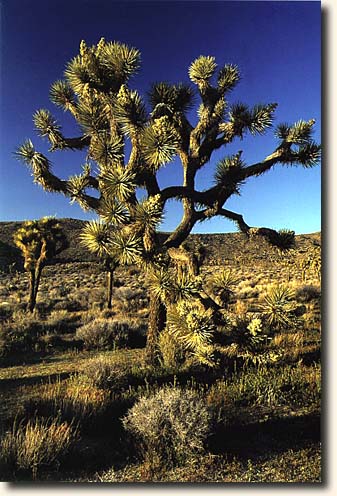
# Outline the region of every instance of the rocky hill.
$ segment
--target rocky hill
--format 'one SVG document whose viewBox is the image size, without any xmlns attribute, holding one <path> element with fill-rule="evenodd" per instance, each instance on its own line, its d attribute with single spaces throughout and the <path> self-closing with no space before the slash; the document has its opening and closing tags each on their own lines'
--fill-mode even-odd
<svg viewBox="0 0 337 496">
<path fill-rule="evenodd" d="M 277 251 L 261 238 L 248 238 L 244 235 L 240 233 L 222 233 L 220 234 L 193 234 L 189 236 L 188 242 L 194 246 L 202 244 L 206 247 L 207 254 L 205 263 L 210 265 L 228 263 L 228 264 L 237 263 L 244 264 L 249 260 L 250 263 L 271 263 L 275 258 Z M 72 262 L 97 261 L 97 258 L 88 252 L 79 242 L 79 235 L 86 221 L 75 219 L 60 219 L 60 222 L 65 232 L 69 242 L 69 247 L 60 254 L 56 259 L 54 263 L 61 262 L 65 263 Z M 22 263 L 20 252 L 15 246 L 13 242 L 13 236 L 15 231 L 21 226 L 23 222 L 18 221 L 14 222 L 0 222 L 0 269 L 7 272 L 12 265 L 19 269 Z M 303 256 L 306 252 L 314 247 L 320 247 L 321 241 L 321 233 L 316 233 L 297 235 L 295 250 L 298 256 Z M 163 238 L 168 234 L 162 233 Z"/>
</svg>

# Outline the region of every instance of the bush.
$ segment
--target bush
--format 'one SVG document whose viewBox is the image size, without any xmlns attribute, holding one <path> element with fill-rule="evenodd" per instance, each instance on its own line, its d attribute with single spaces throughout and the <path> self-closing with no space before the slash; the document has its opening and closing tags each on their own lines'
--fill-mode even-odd
<svg viewBox="0 0 337 496">
<path fill-rule="evenodd" d="M 106 357 L 100 357 L 91 359 L 87 362 L 84 370 L 80 375 L 95 387 L 100 388 L 113 390 L 117 390 L 128 385 L 128 374 L 125 366 L 119 366 L 110 359 Z"/>
<path fill-rule="evenodd" d="M 278 331 L 295 328 L 298 324 L 298 320 L 294 313 L 296 306 L 296 302 L 294 301 L 295 295 L 293 291 L 288 286 L 274 286 L 265 297 L 261 306 L 262 313 L 269 327 L 273 331 Z"/>
<path fill-rule="evenodd" d="M 22 422 L 18 425 L 14 423 L 12 430 L 7 432 L 2 439 L 0 443 L 0 464 L 6 469 L 15 472 L 19 470 L 29 471 L 35 480 L 39 469 L 58 466 L 62 460 L 69 451 L 76 437 L 76 431 L 66 422 L 62 423 L 57 420 L 45 420 L 35 419 L 30 421 L 24 426 Z"/>
<path fill-rule="evenodd" d="M 96 349 L 113 349 L 125 346 L 128 344 L 129 330 L 129 325 L 125 322 L 119 322 L 114 320 L 101 318 L 97 318 L 80 327 L 76 332 L 76 337 L 83 340 L 85 348 L 89 350 Z"/>
<path fill-rule="evenodd" d="M 36 314 L 32 314 L 24 312 L 14 312 L 12 318 L 3 325 L 0 336 L 0 356 L 5 357 L 14 353 L 23 353 L 34 350 L 34 349 L 38 342 L 39 337 L 44 331 L 44 325 Z"/>
<path fill-rule="evenodd" d="M 303 303 L 307 303 L 313 300 L 319 299 L 321 295 L 321 293 L 320 288 L 315 286 L 309 285 L 305 285 L 300 287 L 296 290 L 296 298 L 299 302 Z"/>
<path fill-rule="evenodd" d="M 209 431 L 210 423 L 210 414 L 206 406 L 197 393 L 189 389 L 184 390 L 174 387 L 164 387 L 150 397 L 144 396 L 131 408 L 123 420 L 124 427 L 138 438 L 142 442 L 146 452 L 146 457 L 151 460 L 160 460 L 163 465 L 185 461 L 190 455 L 203 451 L 203 443 Z"/>
</svg>

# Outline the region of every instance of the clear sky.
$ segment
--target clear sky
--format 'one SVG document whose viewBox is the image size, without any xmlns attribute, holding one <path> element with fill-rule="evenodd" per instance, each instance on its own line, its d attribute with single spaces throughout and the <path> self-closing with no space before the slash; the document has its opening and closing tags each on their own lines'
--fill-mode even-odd
<svg viewBox="0 0 337 496">
<path fill-rule="evenodd" d="M 188 66 L 198 55 L 213 55 L 220 66 L 225 63 L 238 64 L 243 78 L 230 97 L 231 102 L 239 101 L 250 104 L 278 102 L 275 123 L 294 122 L 300 119 L 316 118 L 314 139 L 320 143 L 321 107 L 320 2 L 193 1 L 117 2 L 106 0 L 1 0 L 1 66 L 0 220 L 19 220 L 39 218 L 45 215 L 89 219 L 94 217 L 93 213 L 85 214 L 76 204 L 70 205 L 69 200 L 61 195 L 46 193 L 32 181 L 29 170 L 13 157 L 13 151 L 28 137 L 40 152 L 47 153 L 48 145 L 35 134 L 31 115 L 39 108 L 48 108 L 63 125 L 64 135 L 78 135 L 70 116 L 57 109 L 48 99 L 50 84 L 62 77 L 66 62 L 77 53 L 81 38 L 93 45 L 103 36 L 108 40 L 117 40 L 137 47 L 142 53 L 142 66 L 138 75 L 132 79 L 131 85 L 144 95 L 153 81 L 188 82 Z M 276 166 L 273 170 L 258 178 L 253 178 L 243 186 L 240 197 L 232 198 L 225 206 L 242 214 L 249 225 L 293 229 L 298 233 L 307 233 L 321 230 L 321 170 L 319 166 L 312 169 Z M 212 182 L 212 171 L 217 160 L 243 149 L 243 157 L 247 164 L 261 160 L 274 150 L 276 143 L 272 130 L 264 136 L 238 140 L 225 149 L 214 154 L 214 159 L 198 174 L 198 188 L 207 188 Z M 84 155 L 74 152 L 56 152 L 50 156 L 56 174 L 65 178 L 81 170 Z M 221 217 L 195 227 L 193 232 L 228 232 L 236 230 L 233 224 Z M 160 185 L 179 184 L 181 175 L 177 161 L 160 171 Z M 170 202 L 162 229 L 171 231 L 182 213 L 178 203 Z"/>
</svg>

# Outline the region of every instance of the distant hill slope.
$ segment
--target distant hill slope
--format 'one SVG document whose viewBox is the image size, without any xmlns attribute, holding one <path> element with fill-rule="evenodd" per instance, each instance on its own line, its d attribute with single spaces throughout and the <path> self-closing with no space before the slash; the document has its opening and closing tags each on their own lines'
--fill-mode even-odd
<svg viewBox="0 0 337 496">
<path fill-rule="evenodd" d="M 239 259 L 243 264 L 249 258 L 250 262 L 254 261 L 258 262 L 267 261 L 275 254 L 275 250 L 266 242 L 262 238 L 255 239 L 251 239 L 240 233 L 224 233 L 222 234 L 193 234 L 189 236 L 188 242 L 194 245 L 202 244 L 206 246 L 207 252 L 206 263 L 211 264 L 221 264 L 226 261 L 230 264 Z M 59 219 L 69 242 L 69 247 L 65 250 L 57 257 L 57 261 L 62 262 L 70 262 L 97 261 L 97 257 L 89 253 L 79 242 L 79 235 L 86 221 L 75 219 Z M 24 223 L 20 221 L 11 222 L 0 222 L 0 268 L 4 270 L 8 269 L 9 265 L 15 263 L 19 266 L 22 265 L 20 253 L 13 243 L 13 238 L 14 232 Z M 296 237 L 296 250 L 300 256 L 313 246 L 320 246 L 321 242 L 321 235 L 318 231 L 317 233 L 298 235 Z M 161 234 L 164 238 L 165 233 Z"/>
</svg>

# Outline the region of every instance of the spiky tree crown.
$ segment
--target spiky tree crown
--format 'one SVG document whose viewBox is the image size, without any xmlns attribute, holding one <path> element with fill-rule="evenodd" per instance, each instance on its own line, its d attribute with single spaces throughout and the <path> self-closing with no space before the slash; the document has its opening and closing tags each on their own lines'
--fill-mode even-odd
<svg viewBox="0 0 337 496">
<path fill-rule="evenodd" d="M 272 125 L 276 103 L 258 104 L 251 108 L 243 103 L 230 104 L 228 98 L 240 79 L 239 68 L 231 63 L 219 67 L 214 57 L 202 55 L 192 62 L 188 74 L 197 91 L 187 84 L 153 83 L 148 94 L 150 113 L 138 92 L 128 87 L 129 80 L 140 68 L 140 54 L 138 50 L 118 42 L 109 42 L 102 39 L 95 45 L 89 46 L 82 40 L 79 53 L 67 64 L 63 80 L 58 80 L 50 88 L 50 98 L 54 104 L 72 114 L 82 131 L 80 137 L 66 138 L 60 126 L 49 110 L 41 109 L 34 114 L 34 124 L 39 135 L 49 140 L 52 150 L 87 150 L 87 160 L 82 172 L 63 180 L 53 173 L 51 162 L 37 150 L 29 139 L 17 151 L 18 158 L 31 167 L 35 181 L 48 191 L 57 191 L 79 203 L 83 209 L 95 211 L 109 227 L 110 237 L 104 246 L 97 249 L 97 239 L 90 241 L 90 236 L 96 236 L 95 229 L 104 229 L 100 223 L 91 225 L 85 234 L 89 248 L 99 253 L 107 250 L 125 264 L 135 259 L 149 261 L 171 247 L 178 248 L 197 223 L 219 214 L 234 221 L 242 232 L 249 233 L 251 229 L 241 215 L 223 208 L 226 202 L 233 194 L 239 193 L 241 185 L 249 178 L 265 173 L 277 164 L 298 165 L 310 167 L 319 162 L 320 148 L 312 139 L 314 120 L 278 125 L 276 135 L 279 140 L 277 147 L 263 161 L 250 165 L 245 164 L 241 151 L 220 161 L 215 170 L 215 185 L 204 191 L 195 190 L 195 179 L 197 171 L 210 161 L 214 151 L 248 134 L 262 134 Z M 183 203 L 184 214 L 180 223 L 163 245 L 157 244 L 156 231 L 162 219 L 166 201 L 176 199 Z M 183 169 L 183 185 L 160 188 L 157 178 L 157 171 L 178 156 Z M 289 236 L 277 236 L 273 230 L 262 228 L 253 231 L 266 237 L 275 244 L 289 244 Z M 198 123 L 192 127 L 187 114 L 199 96 Z M 140 202 L 136 194 L 139 188 L 145 188 L 148 197 Z M 125 153 L 127 142 L 130 155 Z M 90 190 L 96 190 L 96 194 L 90 194 Z"/>
<path fill-rule="evenodd" d="M 67 247 L 68 243 L 61 226 L 55 218 L 46 217 L 39 220 L 27 221 L 14 233 L 14 242 L 21 251 L 24 257 L 26 270 L 30 270 L 34 269 L 37 263 L 45 263 L 48 259 L 52 259 L 57 254 Z"/>
</svg>

